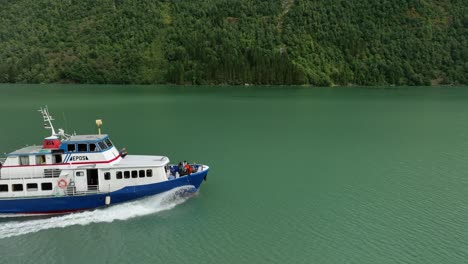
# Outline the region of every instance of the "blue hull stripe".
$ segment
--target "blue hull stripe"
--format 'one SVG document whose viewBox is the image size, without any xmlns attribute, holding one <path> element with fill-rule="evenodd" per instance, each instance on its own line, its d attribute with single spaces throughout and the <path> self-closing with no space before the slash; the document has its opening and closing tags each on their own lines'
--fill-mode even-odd
<svg viewBox="0 0 468 264">
<path fill-rule="evenodd" d="M 175 179 L 152 184 L 135 186 L 129 186 L 113 192 L 79 196 L 57 196 L 59 197 L 29 198 L 0 199 L 0 214 L 30 214 L 66 212 L 93 209 L 105 206 L 105 196 L 111 196 L 111 204 L 116 204 L 129 201 L 164 192 L 180 186 L 191 185 L 198 189 L 203 181 L 208 172 L 208 170 Z"/>
</svg>

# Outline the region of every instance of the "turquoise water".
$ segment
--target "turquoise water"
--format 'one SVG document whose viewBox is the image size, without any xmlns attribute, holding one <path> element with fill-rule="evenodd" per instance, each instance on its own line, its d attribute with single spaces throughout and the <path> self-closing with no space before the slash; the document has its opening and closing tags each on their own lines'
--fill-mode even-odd
<svg viewBox="0 0 468 264">
<path fill-rule="evenodd" d="M 94 211 L 55 217 L 0 220 L 0 263 L 448 263 L 465 263 L 468 258 L 468 209 L 466 196 L 468 189 L 468 87 L 452 87 L 313 88 L 305 87 L 190 87 L 39 85 L 0 85 L 0 110 L 2 121 L 0 128 L 0 153 L 9 152 L 28 144 L 38 144 L 49 133 L 42 128 L 42 121 L 37 109 L 46 104 L 56 119 L 56 125 L 71 133 L 95 133 L 95 119 L 103 119 L 103 132 L 108 133 L 119 148 L 125 147 L 130 154 L 166 154 L 174 163 L 183 160 L 201 162 L 212 166 L 207 180 L 197 194 L 189 198 L 180 197 L 174 192 L 165 193 L 148 199 Z"/>
</svg>

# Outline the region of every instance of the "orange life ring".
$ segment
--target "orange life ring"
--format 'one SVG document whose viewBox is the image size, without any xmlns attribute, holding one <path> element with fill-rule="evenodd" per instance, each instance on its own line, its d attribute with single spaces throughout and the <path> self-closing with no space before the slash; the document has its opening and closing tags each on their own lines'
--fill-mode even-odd
<svg viewBox="0 0 468 264">
<path fill-rule="evenodd" d="M 67 187 L 67 181 L 64 179 L 60 179 L 62 180 L 59 180 L 57 185 L 58 185 L 59 188 L 63 189 Z"/>
</svg>

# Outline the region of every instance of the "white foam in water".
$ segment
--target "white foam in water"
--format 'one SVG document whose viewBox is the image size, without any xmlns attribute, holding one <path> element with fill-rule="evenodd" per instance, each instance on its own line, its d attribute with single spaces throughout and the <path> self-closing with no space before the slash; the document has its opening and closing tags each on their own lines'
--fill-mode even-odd
<svg viewBox="0 0 468 264">
<path fill-rule="evenodd" d="M 10 237 L 33 233 L 43 230 L 57 228 L 63 228 L 75 225 L 87 225 L 92 223 L 111 222 L 118 220 L 125 220 L 137 217 L 156 213 L 162 211 L 171 209 L 189 199 L 185 194 L 194 190 L 194 186 L 183 186 L 166 192 L 140 200 L 125 203 L 91 211 L 87 211 L 48 218 L 44 219 L 26 220 L 0 223 L 0 239 Z"/>
</svg>

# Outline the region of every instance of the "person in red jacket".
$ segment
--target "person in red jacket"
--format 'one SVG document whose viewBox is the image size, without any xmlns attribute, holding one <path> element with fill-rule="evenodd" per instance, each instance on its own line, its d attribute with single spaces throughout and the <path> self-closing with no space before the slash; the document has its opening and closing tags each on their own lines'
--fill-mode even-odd
<svg viewBox="0 0 468 264">
<path fill-rule="evenodd" d="M 185 161 L 184 162 L 184 167 L 189 175 L 192 173 L 192 169 L 190 165 Z"/>
</svg>

